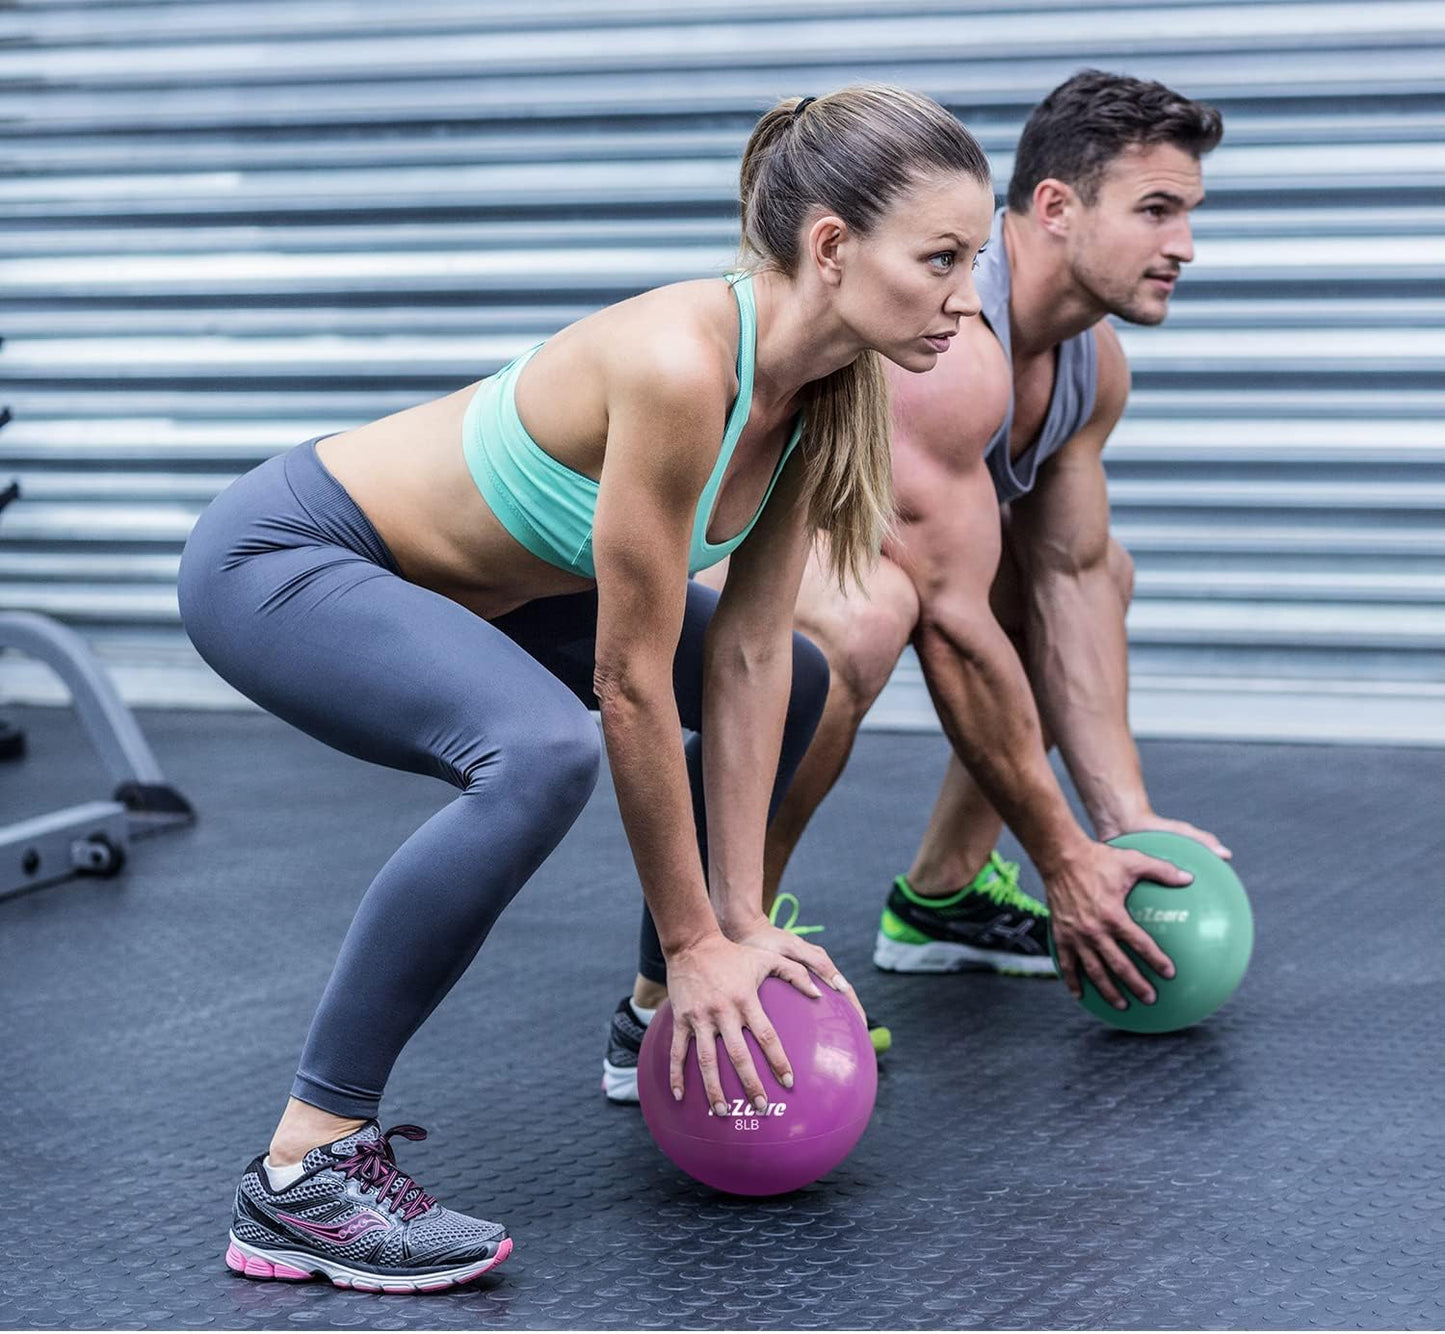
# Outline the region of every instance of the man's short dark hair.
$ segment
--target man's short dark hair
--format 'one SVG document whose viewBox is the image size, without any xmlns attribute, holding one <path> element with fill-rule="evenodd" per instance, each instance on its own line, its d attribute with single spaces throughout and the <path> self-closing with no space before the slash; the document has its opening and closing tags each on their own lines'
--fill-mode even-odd
<svg viewBox="0 0 1445 1334">
<path fill-rule="evenodd" d="M 1212 150 L 1221 140 L 1224 126 L 1217 108 L 1184 97 L 1160 83 L 1088 69 L 1076 74 L 1045 97 L 1032 112 L 1020 138 L 1006 200 L 1011 211 L 1027 213 L 1037 183 L 1053 178 L 1070 185 L 1087 205 L 1093 203 L 1108 165 L 1130 147 L 1172 143 L 1197 158 Z"/>
</svg>

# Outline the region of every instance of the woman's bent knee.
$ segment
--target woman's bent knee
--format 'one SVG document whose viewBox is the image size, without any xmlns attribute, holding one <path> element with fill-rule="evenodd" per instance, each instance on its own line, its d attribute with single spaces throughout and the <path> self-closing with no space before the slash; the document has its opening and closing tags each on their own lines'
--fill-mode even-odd
<svg viewBox="0 0 1445 1334">
<path fill-rule="evenodd" d="M 543 707 L 514 709 L 508 717 L 472 731 L 467 739 L 460 733 L 448 765 L 458 786 L 468 793 L 489 797 L 499 794 L 550 807 L 579 813 L 596 786 L 602 758 L 602 745 L 595 719 L 570 694 L 563 701 L 550 701 Z"/>
<path fill-rule="evenodd" d="M 590 714 L 579 705 L 536 730 L 528 740 L 521 760 L 532 776 L 530 781 L 544 787 L 547 801 L 555 808 L 573 811 L 575 817 L 586 804 L 595 788 L 601 768 L 602 745 L 598 726 Z"/>
</svg>

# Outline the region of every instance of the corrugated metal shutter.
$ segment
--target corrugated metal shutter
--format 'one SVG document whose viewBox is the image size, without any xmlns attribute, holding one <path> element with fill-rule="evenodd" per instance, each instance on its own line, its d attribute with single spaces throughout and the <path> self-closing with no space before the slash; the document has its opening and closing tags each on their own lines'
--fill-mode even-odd
<svg viewBox="0 0 1445 1334">
<path fill-rule="evenodd" d="M 309 435 L 359 422 L 476 378 L 581 311 L 664 281 L 722 268 L 733 247 L 735 159 L 751 121 L 774 97 L 866 78 L 902 82 L 940 96 L 985 140 L 1002 187 L 1021 120 L 1036 97 L 1085 63 L 1159 78 L 1225 109 L 1229 134 L 1206 168 L 1210 202 L 1198 216 L 1199 253 L 1163 329 L 1122 331 L 1134 368 L 1134 401 L 1109 453 L 1116 526 L 1139 563 L 1139 599 L 1131 620 L 1137 728 L 1144 733 L 1445 740 L 1445 8 L 1436 0 L 1248 4 L 800 0 L 711 3 L 449 0 L 240 0 L 123 4 L 18 2 L 0 12 L 0 399 L 15 415 L 0 434 L 0 479 L 18 474 L 27 497 L 0 520 L 0 606 L 43 609 L 87 629 L 133 701 L 191 703 L 228 699 L 190 653 L 178 627 L 172 581 L 181 542 L 205 501 L 239 471 Z M 905 660 L 874 721 L 932 725 L 914 666 Z M 41 673 L 11 661 L 0 667 L 0 691 L 40 698 L 50 690 Z"/>
</svg>

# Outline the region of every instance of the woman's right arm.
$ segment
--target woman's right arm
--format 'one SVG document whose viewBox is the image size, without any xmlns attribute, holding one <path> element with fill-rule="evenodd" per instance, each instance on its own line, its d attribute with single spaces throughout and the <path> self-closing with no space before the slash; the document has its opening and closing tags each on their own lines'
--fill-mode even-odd
<svg viewBox="0 0 1445 1334">
<path fill-rule="evenodd" d="M 607 445 L 594 522 L 593 549 L 599 600 L 595 686 L 619 809 L 668 966 L 669 991 L 676 1026 L 671 1084 L 675 1098 L 682 1094 L 682 1054 L 693 1037 L 710 1105 L 726 1109 L 717 1069 L 716 1040 L 721 1036 L 751 1102 L 766 1106 L 767 1098 L 741 1035 L 751 1029 L 780 1083 L 791 1086 L 791 1066 L 758 1001 L 757 989 L 767 975 L 777 975 L 811 992 L 815 991 L 802 966 L 779 955 L 732 943 L 722 934 L 709 901 L 697 844 L 673 681 L 673 662 L 683 623 L 688 559 L 696 506 L 715 460 L 725 424 L 728 388 L 705 346 L 691 351 L 676 344 L 633 350 L 609 391 Z"/>
</svg>

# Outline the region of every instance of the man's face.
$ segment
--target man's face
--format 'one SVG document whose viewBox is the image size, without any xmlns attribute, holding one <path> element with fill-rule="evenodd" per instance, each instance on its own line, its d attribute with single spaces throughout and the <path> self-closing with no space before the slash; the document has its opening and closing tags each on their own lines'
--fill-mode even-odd
<svg viewBox="0 0 1445 1334">
<path fill-rule="evenodd" d="M 1193 244 L 1189 216 L 1204 198 L 1200 160 L 1171 143 L 1128 148 L 1108 165 L 1093 204 L 1079 204 L 1079 225 L 1070 232 L 1070 263 L 1074 280 L 1111 314 L 1135 324 L 1155 325 L 1163 322 L 1181 267 L 1193 259 Z"/>
</svg>

